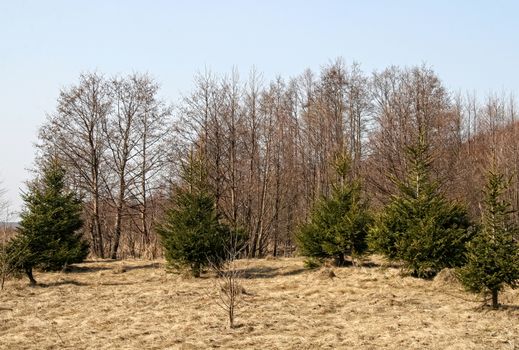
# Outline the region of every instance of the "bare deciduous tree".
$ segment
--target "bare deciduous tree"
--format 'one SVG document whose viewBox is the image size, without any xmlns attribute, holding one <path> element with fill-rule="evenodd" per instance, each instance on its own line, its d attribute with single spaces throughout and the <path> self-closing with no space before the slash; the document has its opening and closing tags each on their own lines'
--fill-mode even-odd
<svg viewBox="0 0 519 350">
<path fill-rule="evenodd" d="M 481 196 L 474 189 L 484 184 L 484 168 L 493 154 L 508 176 L 519 172 L 518 128 L 515 103 L 513 97 L 492 95 L 482 102 L 473 94 L 454 94 L 446 89 L 439 77 L 428 66 L 408 67 L 392 67 L 366 76 L 358 64 L 346 65 L 340 58 L 324 66 L 317 74 L 309 70 L 288 80 L 278 77 L 267 83 L 255 69 L 244 82 L 235 70 L 222 76 L 207 72 L 196 75 L 193 89 L 172 109 L 157 97 L 158 87 L 149 76 L 137 74 L 107 79 L 97 74 L 82 75 L 78 84 L 62 91 L 58 99 L 58 110 L 49 116 L 40 133 L 42 155 L 57 155 L 68 168 L 69 180 L 84 196 L 87 225 L 94 253 L 99 256 L 156 256 L 156 235 L 152 227 L 165 193 L 177 182 L 180 165 L 194 152 L 204 161 L 210 189 L 215 197 L 217 210 L 229 226 L 247 232 L 247 243 L 240 256 L 257 257 L 294 253 L 293 232 L 306 218 L 313 203 L 322 196 L 328 195 L 338 175 L 332 165 L 336 155 L 347 153 L 353 161 L 353 176 L 364 178 L 365 190 L 375 206 L 383 204 L 395 188 L 388 175 L 401 178 L 406 169 L 405 150 L 423 133 L 433 153 L 432 175 L 449 197 L 466 201 L 473 216 L 477 218 Z M 515 184 L 506 193 L 515 209 L 519 208 L 519 185 Z M 519 212 L 514 217 L 519 223 Z"/>
<path fill-rule="evenodd" d="M 107 171 L 104 167 L 103 155 L 106 149 L 106 144 L 102 129 L 112 108 L 112 102 L 106 82 L 102 76 L 95 73 L 81 75 L 78 84 L 60 92 L 57 111 L 47 117 L 47 121 L 40 130 L 39 137 L 41 141 L 39 147 L 42 152 L 42 157 L 51 154 L 59 158 L 67 167 L 73 184 L 85 197 L 85 207 L 88 217 L 88 224 L 94 253 L 100 257 L 105 257 L 101 210 L 103 193 L 101 175 Z"/>
<path fill-rule="evenodd" d="M 230 244 L 226 250 L 226 257 L 221 264 L 215 265 L 217 264 L 210 263 L 211 268 L 215 272 L 216 276 L 215 284 L 217 295 L 216 304 L 225 311 L 229 322 L 229 326 L 231 329 L 235 327 L 235 319 L 237 310 L 241 304 L 245 290 L 242 284 L 242 272 L 237 266 L 236 261 L 240 254 L 238 236 L 236 236 L 235 231 L 231 235 Z"/>
</svg>

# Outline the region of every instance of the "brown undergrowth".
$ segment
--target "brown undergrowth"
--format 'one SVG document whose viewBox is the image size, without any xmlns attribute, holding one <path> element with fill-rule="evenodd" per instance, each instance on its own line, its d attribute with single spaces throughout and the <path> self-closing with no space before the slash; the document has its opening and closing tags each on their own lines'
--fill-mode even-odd
<svg viewBox="0 0 519 350">
<path fill-rule="evenodd" d="M 0 348 L 5 349 L 324 349 L 381 349 L 519 349 L 519 292 L 508 290 L 500 297 L 505 309 L 496 311 L 481 307 L 476 297 L 462 292 L 457 284 L 449 278 L 428 281 L 402 276 L 398 268 L 375 264 L 357 267 L 305 270 L 301 259 L 248 260 L 239 261 L 244 291 L 243 301 L 237 313 L 236 328 L 229 329 L 225 313 L 217 305 L 214 277 L 209 274 L 197 279 L 166 272 L 162 261 L 87 262 L 76 266 L 69 273 L 40 273 L 35 276 L 42 285 L 31 289 L 25 280 L 10 280 L 0 295 Z"/>
</svg>

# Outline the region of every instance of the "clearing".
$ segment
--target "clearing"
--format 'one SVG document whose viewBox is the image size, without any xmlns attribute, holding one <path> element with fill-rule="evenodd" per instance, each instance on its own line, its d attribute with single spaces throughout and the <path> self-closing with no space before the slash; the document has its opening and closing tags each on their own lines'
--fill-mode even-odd
<svg viewBox="0 0 519 350">
<path fill-rule="evenodd" d="M 36 273 L 35 277 L 42 286 L 29 288 L 25 279 L 7 281 L 5 290 L 0 293 L 0 348 L 5 349 L 321 349 L 361 348 L 366 349 L 519 349 L 519 291 L 508 290 L 499 297 L 505 307 L 499 311 L 483 308 L 475 296 L 464 293 L 448 274 L 442 274 L 433 281 L 402 277 L 398 268 L 375 264 L 371 267 L 304 269 L 301 258 L 245 260 L 239 262 L 245 291 L 237 316 L 237 328 L 229 330 L 225 312 L 216 303 L 217 285 L 215 277 L 210 275 L 197 279 L 165 272 L 163 261 L 100 261 L 77 264 L 69 273 Z"/>
</svg>

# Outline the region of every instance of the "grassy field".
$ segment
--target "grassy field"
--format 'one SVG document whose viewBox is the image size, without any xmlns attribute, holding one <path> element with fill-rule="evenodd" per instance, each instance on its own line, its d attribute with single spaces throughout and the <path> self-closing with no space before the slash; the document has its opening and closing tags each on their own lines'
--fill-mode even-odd
<svg viewBox="0 0 519 350">
<path fill-rule="evenodd" d="M 382 265 L 352 268 L 305 270 L 301 259 L 280 259 L 276 260 L 248 260 L 239 262 L 245 293 L 238 311 L 236 329 L 228 329 L 225 312 L 216 304 L 218 289 L 215 277 L 208 274 L 198 279 L 165 272 L 162 261 L 89 262 L 75 266 L 69 273 L 37 273 L 36 277 L 42 285 L 31 289 L 25 280 L 10 280 L 0 295 L 0 348 L 9 349 L 301 349 L 519 349 L 519 291 L 506 291 L 501 298 L 504 308 L 498 311 L 479 307 L 481 303 L 474 296 L 464 293 L 448 274 L 440 274 L 433 282 L 400 276 L 399 269 Z"/>
</svg>

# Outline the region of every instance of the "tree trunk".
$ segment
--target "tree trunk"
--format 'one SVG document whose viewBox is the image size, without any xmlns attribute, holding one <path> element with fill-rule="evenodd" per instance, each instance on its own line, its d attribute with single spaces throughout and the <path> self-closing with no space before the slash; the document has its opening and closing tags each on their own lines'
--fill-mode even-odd
<svg viewBox="0 0 519 350">
<path fill-rule="evenodd" d="M 335 259 L 335 265 L 341 267 L 339 266 L 343 266 L 345 265 L 345 261 L 344 254 L 338 254 Z"/>
<path fill-rule="evenodd" d="M 234 309 L 233 300 L 230 305 L 228 310 L 229 320 L 230 328 L 233 329 L 235 328 L 234 321 Z"/>
<path fill-rule="evenodd" d="M 95 234 L 97 237 L 97 249 L 98 249 L 96 253 L 100 258 L 104 258 L 104 250 L 102 232 L 100 219 L 99 206 L 99 195 L 97 191 L 98 190 L 95 190 L 94 195 L 93 212 L 94 210 L 93 217 L 93 223 Z"/>
<path fill-rule="evenodd" d="M 125 165 L 120 172 L 119 176 L 120 180 L 119 187 L 119 194 L 117 199 L 117 203 L 116 216 L 114 228 L 114 243 L 112 247 L 111 254 L 111 259 L 116 259 L 120 241 L 121 233 L 122 216 L 126 190 L 126 183 L 124 178 L 125 170 Z"/>
<path fill-rule="evenodd" d="M 26 274 L 29 279 L 30 283 L 30 286 L 34 286 L 38 283 L 37 282 L 34 278 L 32 270 L 32 267 L 26 267 L 25 270 Z"/>
<path fill-rule="evenodd" d="M 493 309 L 497 309 L 499 308 L 498 297 L 498 291 L 499 290 L 495 289 L 491 291 L 492 293 L 492 307 Z"/>
<path fill-rule="evenodd" d="M 277 257 L 278 251 L 278 235 L 277 231 L 275 231 L 274 238 L 273 255 L 273 257 Z"/>
<path fill-rule="evenodd" d="M 148 164 L 147 151 L 148 129 L 148 124 L 149 123 L 145 122 L 143 128 L 142 150 L 141 181 L 142 203 L 141 213 L 142 239 L 141 256 L 143 250 L 149 249 L 150 242 L 148 229 L 147 216 L 148 212 L 147 211 L 148 202 L 147 204 L 147 180 Z"/>
<path fill-rule="evenodd" d="M 92 241 L 91 248 L 94 253 L 94 254 L 98 254 L 98 249 L 97 236 L 95 232 L 94 226 L 94 222 L 93 215 L 91 215 L 89 223 L 88 229 L 90 233 Z"/>
<path fill-rule="evenodd" d="M 256 253 L 258 240 L 258 234 L 257 230 L 255 230 L 253 235 L 252 242 L 248 257 L 250 258 L 254 258 L 256 257 Z"/>
<path fill-rule="evenodd" d="M 192 267 L 192 271 L 193 277 L 198 278 L 200 277 L 201 273 L 201 266 L 199 262 L 195 262 Z"/>
<path fill-rule="evenodd" d="M 116 216 L 115 224 L 114 229 L 114 241 L 111 252 L 111 259 L 116 259 L 120 240 L 121 232 L 121 215 L 122 209 L 118 208 Z"/>
</svg>

